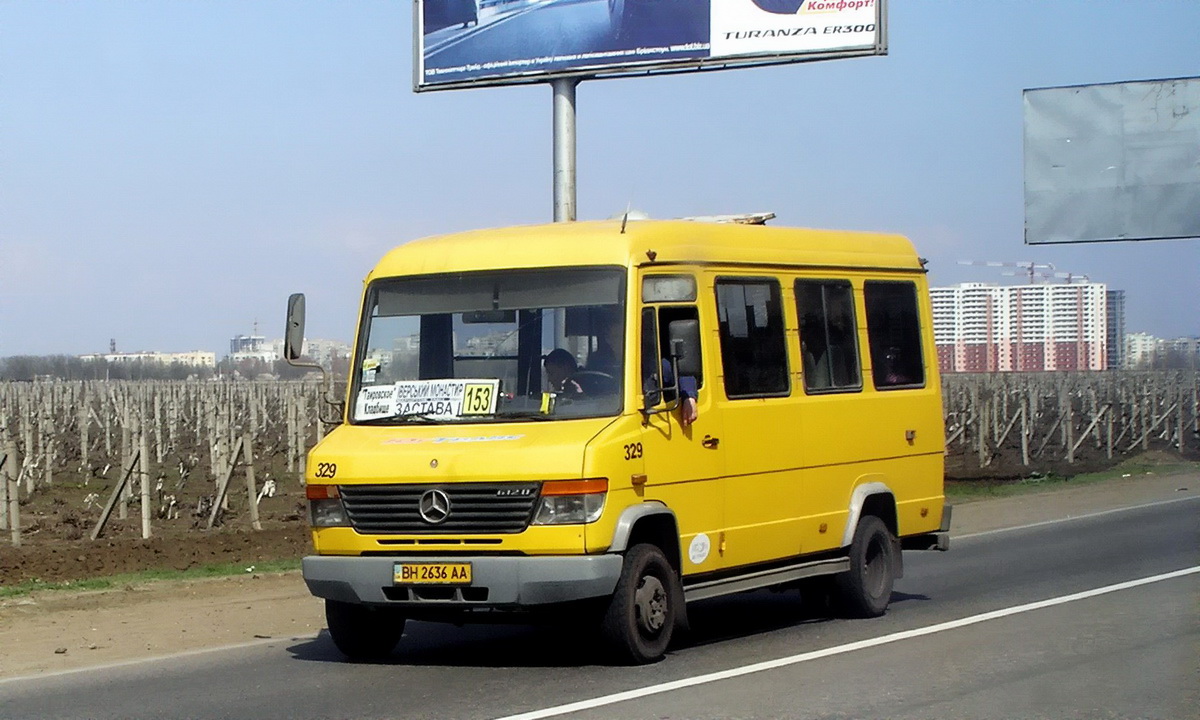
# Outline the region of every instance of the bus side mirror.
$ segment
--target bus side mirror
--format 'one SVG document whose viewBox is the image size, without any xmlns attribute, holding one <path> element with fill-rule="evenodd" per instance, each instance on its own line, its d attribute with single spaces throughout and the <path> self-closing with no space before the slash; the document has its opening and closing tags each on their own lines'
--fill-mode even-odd
<svg viewBox="0 0 1200 720">
<path fill-rule="evenodd" d="M 701 377 L 702 373 L 699 324 L 697 319 L 684 319 L 671 321 L 668 326 L 668 338 L 675 370 L 676 378 L 686 376 Z"/>
<path fill-rule="evenodd" d="M 287 306 L 287 314 L 284 341 L 283 357 L 288 363 L 301 359 L 303 349 L 305 318 L 305 297 L 303 293 L 296 293 L 289 296 Z"/>
</svg>

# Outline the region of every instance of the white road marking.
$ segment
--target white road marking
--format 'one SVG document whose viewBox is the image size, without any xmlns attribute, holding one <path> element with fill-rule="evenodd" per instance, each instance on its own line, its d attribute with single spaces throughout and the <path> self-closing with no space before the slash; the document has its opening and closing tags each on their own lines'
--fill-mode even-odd
<svg viewBox="0 0 1200 720">
<path fill-rule="evenodd" d="M 975 615 L 960 619 L 838 646 L 646 687 L 562 705 L 504 717 L 497 720 L 538 720 L 601 707 L 626 701 L 771 670 L 946 631 L 1146 585 L 1200 573 L 1200 566 L 1194 566 L 1186 569 L 1106 586 L 1086 591 Z"/>
<path fill-rule="evenodd" d="M 1001 528 L 963 535 L 951 534 L 952 548 L 954 542 L 997 534 L 1023 530 L 1106 516 L 1130 511 L 1169 505 L 1177 503 L 1200 500 L 1200 496 L 1193 495 L 1191 496 L 1161 501 L 1156 501 L 1142 504 L 1066 517 L 1017 526 Z"/>
</svg>

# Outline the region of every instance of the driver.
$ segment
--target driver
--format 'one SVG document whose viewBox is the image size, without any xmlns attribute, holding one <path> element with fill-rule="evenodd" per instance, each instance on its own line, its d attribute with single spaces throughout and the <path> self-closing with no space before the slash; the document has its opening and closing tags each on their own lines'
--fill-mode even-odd
<svg viewBox="0 0 1200 720">
<path fill-rule="evenodd" d="M 578 370 L 577 362 L 572 354 L 565 349 L 559 348 L 547 354 L 544 358 L 544 367 L 551 392 L 569 395 L 577 395 L 583 392 L 581 387 L 572 377 Z"/>
</svg>

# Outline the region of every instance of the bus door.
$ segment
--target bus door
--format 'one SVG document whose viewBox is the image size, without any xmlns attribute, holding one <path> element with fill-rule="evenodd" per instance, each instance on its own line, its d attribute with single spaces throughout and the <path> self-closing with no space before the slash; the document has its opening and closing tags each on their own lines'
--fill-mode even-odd
<svg viewBox="0 0 1200 720">
<path fill-rule="evenodd" d="M 807 442 L 798 429 L 798 405 L 791 386 L 783 291 L 778 277 L 720 275 L 713 279 L 721 369 L 713 378 L 724 396 L 717 405 L 724 424 L 722 444 L 725 448 L 726 476 L 724 494 L 726 533 L 725 561 L 731 566 L 741 566 L 797 555 L 804 551 L 798 527 L 804 500 L 800 469 L 802 452 Z"/>
<path fill-rule="evenodd" d="M 707 382 L 706 350 L 701 351 L 700 373 L 676 377 L 669 338 L 672 322 L 699 324 L 701 341 L 707 336 L 696 303 L 696 281 L 693 275 L 645 275 L 642 288 L 643 301 L 639 319 L 640 406 L 643 411 L 642 449 L 645 471 L 644 499 L 660 501 L 673 510 L 679 524 L 683 574 L 710 572 L 724 566 L 720 551 L 721 531 L 724 526 L 721 485 L 724 467 L 721 418 L 714 410 L 714 398 Z M 682 421 L 682 404 L 692 395 L 698 412 L 695 421 L 686 426 Z"/>
</svg>

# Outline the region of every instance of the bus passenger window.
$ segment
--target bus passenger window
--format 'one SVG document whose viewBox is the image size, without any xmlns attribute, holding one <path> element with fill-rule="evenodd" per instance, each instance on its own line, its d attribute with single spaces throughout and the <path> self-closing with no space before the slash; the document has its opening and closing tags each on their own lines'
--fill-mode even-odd
<svg viewBox="0 0 1200 720">
<path fill-rule="evenodd" d="M 810 393 L 855 391 L 861 389 L 862 383 L 856 340 L 857 336 L 852 287 L 848 280 L 796 280 L 795 291 L 800 328 L 800 334 L 805 391 Z"/>
<path fill-rule="evenodd" d="M 726 394 L 731 398 L 789 395 L 788 369 L 781 301 L 781 293 L 777 281 L 762 279 L 727 279 L 718 280 L 716 286 L 720 344 Z"/>
<path fill-rule="evenodd" d="M 915 284 L 908 282 L 869 281 L 864 284 L 864 290 L 873 380 L 876 388 L 885 389 L 924 386 L 925 378 L 916 290 Z"/>
</svg>

